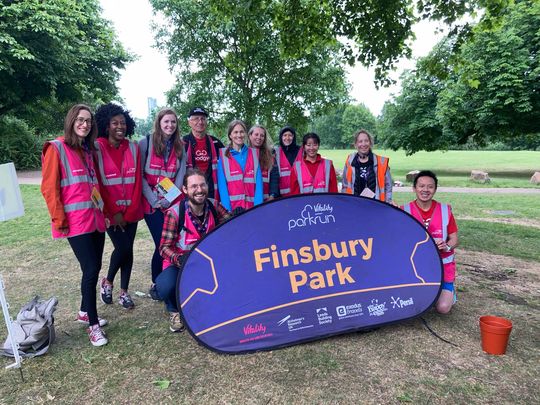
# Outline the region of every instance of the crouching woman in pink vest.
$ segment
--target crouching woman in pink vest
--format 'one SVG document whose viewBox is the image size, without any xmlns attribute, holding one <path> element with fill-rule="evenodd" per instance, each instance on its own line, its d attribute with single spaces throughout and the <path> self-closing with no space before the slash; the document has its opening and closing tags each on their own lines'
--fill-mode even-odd
<svg viewBox="0 0 540 405">
<path fill-rule="evenodd" d="M 451 309 L 456 300 L 456 296 L 454 284 L 456 270 L 456 266 L 454 258 L 454 250 L 458 243 L 458 229 L 450 205 L 438 202 L 433 199 L 437 189 L 438 184 L 438 180 L 436 176 L 433 172 L 425 170 L 418 173 L 413 182 L 413 190 L 416 195 L 416 199 L 401 207 L 423 224 L 435 241 L 437 245 L 444 269 L 442 291 L 436 305 L 437 311 L 444 314 L 448 313 Z"/>
<path fill-rule="evenodd" d="M 155 288 L 156 277 L 161 273 L 163 263 L 159 251 L 159 246 L 164 218 L 164 213 L 171 203 L 158 191 L 157 184 L 167 177 L 179 189 L 181 189 L 186 167 L 186 156 L 178 125 L 177 115 L 174 110 L 166 108 L 159 111 L 154 122 L 153 133 L 140 141 L 139 146 L 141 157 L 142 181 L 142 203 L 144 211 L 144 218 L 153 239 L 155 247 L 151 262 L 151 278 L 152 282 L 149 292 L 152 299 L 161 300 Z"/>
<path fill-rule="evenodd" d="M 160 253 L 163 258 L 163 270 L 156 279 L 156 287 L 159 295 L 163 298 L 166 308 L 169 312 L 169 328 L 171 332 L 180 332 L 184 329 L 177 306 L 176 291 L 178 273 L 186 253 L 190 251 L 196 242 L 230 216 L 227 210 L 215 200 L 208 198 L 208 185 L 204 174 L 198 168 L 188 168 L 184 178 L 182 190 L 185 196 L 183 200 L 175 204 L 166 212 L 160 246 Z"/>
<path fill-rule="evenodd" d="M 97 173 L 109 223 L 107 232 L 114 246 L 114 250 L 111 255 L 107 277 L 103 277 L 100 282 L 100 293 L 101 301 L 106 304 L 113 304 L 113 283 L 117 272 L 121 270 L 120 291 L 118 302 L 124 309 L 133 309 L 135 305 L 128 291 L 129 284 L 133 263 L 133 247 L 139 221 L 143 218 L 143 214 L 141 202 L 142 179 L 139 150 L 136 143 L 130 141 L 126 138 L 134 134 L 135 123 L 128 111 L 123 109 L 120 105 L 109 103 L 98 108 L 96 115 L 98 138 L 95 144 L 96 148 L 96 161 L 98 169 Z"/>
<path fill-rule="evenodd" d="M 220 201 L 227 210 L 236 212 L 249 209 L 263 202 L 263 183 L 259 160 L 258 150 L 253 148 L 249 148 L 245 145 L 245 141 L 247 130 L 245 123 L 240 120 L 234 120 L 229 124 L 228 131 L 228 136 L 230 143 L 228 147 L 220 149 L 218 165 L 218 186 Z"/>
<path fill-rule="evenodd" d="M 106 228 L 101 195 L 93 160 L 94 142 L 97 133 L 94 117 L 89 107 L 79 103 L 69 110 L 64 123 L 64 136 L 44 144 L 42 156 L 42 178 L 41 190 L 50 214 L 53 239 L 66 238 L 79 262 L 82 271 L 81 288 L 81 303 L 77 321 L 89 326 L 87 330 L 91 344 L 95 346 L 101 346 L 109 343 L 101 327 L 107 324 L 107 320 L 98 318 L 96 303 L 96 288 L 101 267 L 105 237 L 104 233 Z"/>
<path fill-rule="evenodd" d="M 318 135 L 314 133 L 309 133 L 304 135 L 302 144 L 303 154 L 302 160 L 294 162 L 291 174 L 291 195 L 329 192 L 338 193 L 336 173 L 331 160 L 323 158 L 317 153 L 320 145 L 320 139 Z"/>
</svg>

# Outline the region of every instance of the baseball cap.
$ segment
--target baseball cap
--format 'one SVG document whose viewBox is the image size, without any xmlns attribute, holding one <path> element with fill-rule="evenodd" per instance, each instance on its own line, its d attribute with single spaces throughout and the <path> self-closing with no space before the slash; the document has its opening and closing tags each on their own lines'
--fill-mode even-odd
<svg viewBox="0 0 540 405">
<path fill-rule="evenodd" d="M 208 112 L 202 107 L 198 106 L 199 107 L 194 107 L 189 111 L 188 118 L 189 118 L 194 115 L 203 115 L 207 117 L 209 116 Z"/>
</svg>

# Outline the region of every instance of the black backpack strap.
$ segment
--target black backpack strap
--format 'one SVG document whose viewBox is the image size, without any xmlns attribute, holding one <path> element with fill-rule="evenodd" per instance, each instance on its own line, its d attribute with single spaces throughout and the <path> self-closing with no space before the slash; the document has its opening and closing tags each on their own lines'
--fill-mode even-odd
<svg viewBox="0 0 540 405">
<path fill-rule="evenodd" d="M 214 202 L 215 200 L 209 198 L 208 200 L 209 204 L 209 208 L 214 218 L 214 222 L 215 222 L 217 226 L 218 223 L 218 216 L 217 211 L 214 205 Z"/>
</svg>

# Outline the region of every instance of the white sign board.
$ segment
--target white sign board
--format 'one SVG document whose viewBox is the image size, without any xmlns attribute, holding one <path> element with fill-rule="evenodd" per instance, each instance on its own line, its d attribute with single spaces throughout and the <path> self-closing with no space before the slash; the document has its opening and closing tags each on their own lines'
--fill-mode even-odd
<svg viewBox="0 0 540 405">
<path fill-rule="evenodd" d="M 24 208 L 19 186 L 14 164 L 12 163 L 0 164 L 0 221 L 4 221 L 24 215 Z"/>
</svg>

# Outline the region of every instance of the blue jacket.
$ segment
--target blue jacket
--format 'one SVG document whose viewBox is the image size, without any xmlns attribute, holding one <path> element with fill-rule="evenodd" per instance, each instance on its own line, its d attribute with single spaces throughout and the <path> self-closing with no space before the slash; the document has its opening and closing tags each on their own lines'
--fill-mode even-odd
<svg viewBox="0 0 540 405">
<path fill-rule="evenodd" d="M 228 210 L 231 211 L 231 206 L 227 184 L 221 161 L 219 158 L 217 174 L 219 195 L 221 204 Z M 257 206 L 263 202 L 263 182 L 260 167 L 258 167 L 256 175 L 254 205 Z M 231 155 L 239 164 L 243 170 L 244 170 L 248 155 L 249 148 L 244 144 L 240 152 L 230 148 Z"/>
</svg>

